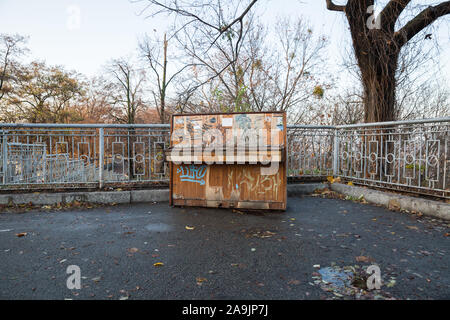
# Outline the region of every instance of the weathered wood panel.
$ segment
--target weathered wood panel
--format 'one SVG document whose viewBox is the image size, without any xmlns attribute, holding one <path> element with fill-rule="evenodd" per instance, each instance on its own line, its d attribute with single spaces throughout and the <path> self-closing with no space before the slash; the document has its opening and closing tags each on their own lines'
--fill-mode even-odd
<svg viewBox="0 0 450 320">
<path fill-rule="evenodd" d="M 287 198 L 286 187 L 287 180 L 286 167 L 286 121 L 284 113 L 242 113 L 238 114 L 176 115 L 172 117 L 172 130 L 180 130 L 185 133 L 190 133 L 194 136 L 198 130 L 207 130 L 213 127 L 222 133 L 225 144 L 229 143 L 233 136 L 241 138 L 246 136 L 248 129 L 266 129 L 269 133 L 264 139 L 269 146 L 277 148 L 262 153 L 266 156 L 276 160 L 271 165 L 278 169 L 272 172 L 268 169 L 270 165 L 238 163 L 239 157 L 233 158 L 233 164 L 206 164 L 205 160 L 230 160 L 230 157 L 215 157 L 214 152 L 210 158 L 203 157 L 195 159 L 202 163 L 195 164 L 187 163 L 175 164 L 171 161 L 170 174 L 171 204 L 177 205 L 235 208 L 268 209 L 285 210 Z M 215 141 L 205 141 L 193 138 L 194 145 L 206 147 Z M 274 130 L 278 133 L 277 141 L 271 141 L 270 134 Z M 182 160 L 182 156 L 177 158 L 168 153 L 168 160 Z M 260 155 L 257 151 L 251 150 L 244 153 L 248 155 Z M 171 147 L 184 142 L 186 141 L 172 141 Z"/>
</svg>

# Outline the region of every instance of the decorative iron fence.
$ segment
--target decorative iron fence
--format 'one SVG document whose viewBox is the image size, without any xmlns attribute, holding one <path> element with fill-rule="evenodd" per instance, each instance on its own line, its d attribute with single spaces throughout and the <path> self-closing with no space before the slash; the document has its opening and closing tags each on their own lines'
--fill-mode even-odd
<svg viewBox="0 0 450 320">
<path fill-rule="evenodd" d="M 443 197 L 450 198 L 450 118 L 445 119 L 393 122 L 380 124 L 354 125 L 338 127 L 337 131 L 338 137 L 337 156 L 337 175 L 350 179 L 358 183 L 366 185 L 412 192 L 430 194 Z"/>
<path fill-rule="evenodd" d="M 89 124 L 77 125 L 53 124 L 1 124 L 0 128 L 1 140 L 0 184 L 3 189 L 20 188 L 74 188 L 103 186 L 107 184 L 120 183 L 141 184 L 167 181 L 168 173 L 167 166 L 164 160 L 164 150 L 168 147 L 169 139 L 169 125 L 93 125 Z"/>
<path fill-rule="evenodd" d="M 77 125 L 55 124 L 0 124 L 0 188 L 5 189 L 102 187 L 106 185 L 125 184 L 136 186 L 168 182 L 168 168 L 164 155 L 169 145 L 169 125 L 162 124 L 134 125 L 107 125 L 87 124 Z M 324 179 L 329 176 L 340 177 L 358 184 L 450 198 L 450 117 L 438 119 L 335 126 L 288 125 L 288 176 L 298 179 L 313 177 Z"/>
<path fill-rule="evenodd" d="M 329 126 L 292 125 L 288 127 L 287 141 L 288 147 L 287 158 L 288 176 L 300 178 L 311 177 L 319 177 L 321 178 L 333 175 L 334 165 L 334 143 L 336 130 L 335 127 Z"/>
<path fill-rule="evenodd" d="M 289 168 L 289 175 L 298 178 L 314 176 L 319 177 L 329 176 L 340 177 L 355 183 L 369 186 L 430 195 L 446 198 L 450 198 L 450 117 L 448 118 L 420 120 L 334 126 L 307 126 L 297 125 L 288 127 L 289 150 L 288 154 Z"/>
</svg>

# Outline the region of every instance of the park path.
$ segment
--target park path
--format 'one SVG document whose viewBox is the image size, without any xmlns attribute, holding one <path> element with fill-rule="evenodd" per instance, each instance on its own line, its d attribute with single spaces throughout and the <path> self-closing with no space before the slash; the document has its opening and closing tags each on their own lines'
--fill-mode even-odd
<svg viewBox="0 0 450 320">
<path fill-rule="evenodd" d="M 355 299 L 450 299 L 450 244 L 448 223 L 405 213 L 393 212 L 381 207 L 337 199 L 325 198 L 319 195 L 288 199 L 288 210 L 284 212 L 248 213 L 234 210 L 197 208 L 172 208 L 165 203 L 122 205 L 56 211 L 52 209 L 22 213 L 0 213 L 0 299 Z M 364 280 L 366 267 L 375 264 L 379 266 L 383 283 L 380 291 L 365 291 L 360 283 L 354 287 L 350 285 L 356 276 Z M 66 285 L 67 276 L 66 270 L 69 265 L 78 265 L 81 271 L 81 290 L 69 290 Z M 334 280 L 344 274 L 350 278 Z"/>
</svg>

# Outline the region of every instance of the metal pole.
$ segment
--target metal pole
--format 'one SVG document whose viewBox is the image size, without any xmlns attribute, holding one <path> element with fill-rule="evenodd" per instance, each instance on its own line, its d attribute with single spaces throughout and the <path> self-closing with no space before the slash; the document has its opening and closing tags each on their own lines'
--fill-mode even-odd
<svg viewBox="0 0 450 320">
<path fill-rule="evenodd" d="M 103 186 L 103 175 L 104 155 L 104 128 L 100 128 L 99 131 L 99 188 L 101 189 Z"/>
<path fill-rule="evenodd" d="M 3 184 L 6 185 L 7 181 L 7 172 L 8 164 L 7 166 L 8 157 L 7 138 L 7 133 L 6 131 L 2 131 L 3 135 L 2 142 L 2 152 L 3 170 Z"/>
<path fill-rule="evenodd" d="M 339 142 L 338 131 L 336 128 L 334 131 L 334 137 L 333 156 L 333 176 L 337 176 L 338 174 L 338 163 L 339 157 L 338 159 L 339 153 Z"/>
</svg>

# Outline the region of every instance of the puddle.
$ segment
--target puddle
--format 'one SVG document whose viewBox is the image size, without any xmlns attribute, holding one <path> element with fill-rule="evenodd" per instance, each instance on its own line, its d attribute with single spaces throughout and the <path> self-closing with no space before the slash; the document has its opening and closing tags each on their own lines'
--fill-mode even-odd
<svg viewBox="0 0 450 320">
<path fill-rule="evenodd" d="M 351 286 L 354 275 L 353 271 L 347 270 L 343 270 L 336 268 L 329 267 L 325 267 L 318 270 L 318 272 L 321 276 L 323 282 L 330 285 L 340 288 L 348 287 Z"/>
<path fill-rule="evenodd" d="M 172 230 L 173 228 L 170 226 L 166 224 L 160 223 L 155 223 L 153 224 L 149 224 L 145 226 L 145 229 L 152 232 L 168 232 Z"/>
<path fill-rule="evenodd" d="M 332 299 L 338 298 L 345 299 L 351 298 L 360 299 L 393 299 L 390 294 L 381 290 L 367 290 L 367 275 L 364 266 L 362 269 L 359 265 L 341 267 L 334 265 L 331 266 L 318 269 L 313 275 L 314 284 L 319 286 L 323 290 L 332 294 Z"/>
</svg>

